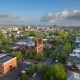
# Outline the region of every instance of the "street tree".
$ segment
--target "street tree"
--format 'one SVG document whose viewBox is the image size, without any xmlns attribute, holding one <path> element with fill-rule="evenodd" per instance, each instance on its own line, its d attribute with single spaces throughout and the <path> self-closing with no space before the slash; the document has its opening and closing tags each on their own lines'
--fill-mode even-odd
<svg viewBox="0 0 80 80">
<path fill-rule="evenodd" d="M 45 75 L 43 79 L 44 80 L 66 80 L 66 73 L 63 65 L 59 63 L 52 65 L 48 70 Z"/>
<path fill-rule="evenodd" d="M 21 62 L 22 58 L 22 53 L 19 51 L 17 51 L 13 53 L 13 56 L 17 57 L 18 62 Z"/>
<path fill-rule="evenodd" d="M 17 79 L 20 80 L 28 80 L 28 78 L 27 74 L 23 74 Z"/>
<path fill-rule="evenodd" d="M 40 61 L 44 59 L 44 53 L 42 52 L 40 52 L 35 55 L 36 60 Z"/>
</svg>

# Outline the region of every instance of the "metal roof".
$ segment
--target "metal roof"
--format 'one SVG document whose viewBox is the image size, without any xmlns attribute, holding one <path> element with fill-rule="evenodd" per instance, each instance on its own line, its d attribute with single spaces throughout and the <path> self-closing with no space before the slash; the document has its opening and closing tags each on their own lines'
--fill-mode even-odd
<svg viewBox="0 0 80 80">
<path fill-rule="evenodd" d="M 2 51 L 0 51 L 0 58 L 1 58 L 7 55 L 7 54 Z"/>
<path fill-rule="evenodd" d="M 9 55 L 5 56 L 1 58 L 0 59 L 0 64 L 1 64 L 13 58 L 12 56 L 7 56 Z"/>
<path fill-rule="evenodd" d="M 22 42 L 18 42 L 15 44 L 22 46 L 22 45 L 29 46 L 35 46 L 35 43 L 32 41 L 20 41 Z"/>
</svg>

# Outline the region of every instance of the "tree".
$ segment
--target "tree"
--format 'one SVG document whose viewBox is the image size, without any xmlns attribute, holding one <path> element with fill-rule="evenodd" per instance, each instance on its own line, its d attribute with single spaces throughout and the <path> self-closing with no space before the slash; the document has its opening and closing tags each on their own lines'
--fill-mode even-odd
<svg viewBox="0 0 80 80">
<path fill-rule="evenodd" d="M 20 80 L 28 80 L 28 78 L 27 74 L 23 74 L 17 79 Z"/>
<path fill-rule="evenodd" d="M 51 54 L 50 56 L 53 60 L 54 62 L 57 58 L 58 60 L 58 54 Z"/>
<path fill-rule="evenodd" d="M 19 51 L 17 51 L 12 54 L 16 57 L 17 57 L 18 62 L 21 62 L 22 58 L 22 53 Z"/>
<path fill-rule="evenodd" d="M 61 30 L 54 32 L 54 35 L 59 36 L 60 36 L 64 39 L 66 39 L 68 35 L 68 33 L 62 30 Z"/>
<path fill-rule="evenodd" d="M 67 56 L 69 56 L 65 53 L 67 52 L 62 51 L 58 54 L 58 58 L 57 58 L 61 63 L 65 64 Z"/>
<path fill-rule="evenodd" d="M 65 51 L 68 55 L 69 53 L 70 52 L 72 48 L 70 43 L 68 42 L 66 42 L 63 47 L 64 53 Z"/>
<path fill-rule="evenodd" d="M 20 76 L 18 79 L 19 80 L 21 80 Z"/>
<path fill-rule="evenodd" d="M 3 40 L 3 45 L 10 45 L 11 41 L 10 39 L 6 38 Z"/>
<path fill-rule="evenodd" d="M 27 54 L 26 52 L 26 56 L 30 58 L 33 58 L 35 55 L 34 50 L 30 50 Z"/>
<path fill-rule="evenodd" d="M 47 37 L 45 36 L 49 36 L 49 32 L 44 32 L 44 36 Z"/>
<path fill-rule="evenodd" d="M 40 61 L 44 59 L 44 54 L 42 52 L 38 52 L 40 53 L 37 53 L 35 57 L 36 59 L 36 60 Z"/>
<path fill-rule="evenodd" d="M 43 79 L 44 80 L 66 80 L 66 76 L 67 76 L 64 68 L 62 64 L 58 63 L 53 65 L 48 69 L 48 70 L 45 75 Z"/>
<path fill-rule="evenodd" d="M 68 33 L 62 30 L 58 31 L 58 33 L 61 37 L 62 36 L 63 39 L 66 39 L 68 35 Z"/>
<path fill-rule="evenodd" d="M 0 41 L 5 39 L 5 35 L 1 32 L 0 33 Z"/>
<path fill-rule="evenodd" d="M 27 73 L 30 77 L 36 70 L 36 67 L 37 66 L 34 65 L 30 66 L 27 72 Z"/>
<path fill-rule="evenodd" d="M 43 74 L 47 71 L 48 67 L 41 64 L 37 64 L 37 71 L 39 71 L 43 73 Z"/>
<path fill-rule="evenodd" d="M 15 42 L 15 35 L 17 35 L 13 32 L 10 32 L 11 36 L 12 42 Z"/>
<path fill-rule="evenodd" d="M 27 36 L 38 36 L 38 31 L 34 30 L 36 31 L 29 31 L 28 33 L 29 35 Z"/>
<path fill-rule="evenodd" d="M 8 51 L 9 51 L 9 46 L 11 42 L 11 40 L 7 38 L 4 34 L 0 32 L 0 49 L 2 49 Z"/>
</svg>

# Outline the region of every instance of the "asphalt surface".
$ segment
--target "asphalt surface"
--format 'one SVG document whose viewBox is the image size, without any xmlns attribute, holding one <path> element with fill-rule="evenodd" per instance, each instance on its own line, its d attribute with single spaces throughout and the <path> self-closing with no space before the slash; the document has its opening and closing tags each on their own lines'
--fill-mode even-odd
<svg viewBox="0 0 80 80">
<path fill-rule="evenodd" d="M 40 80 L 42 76 L 42 72 L 36 72 L 36 76 L 34 77 L 29 78 L 29 80 Z"/>
</svg>

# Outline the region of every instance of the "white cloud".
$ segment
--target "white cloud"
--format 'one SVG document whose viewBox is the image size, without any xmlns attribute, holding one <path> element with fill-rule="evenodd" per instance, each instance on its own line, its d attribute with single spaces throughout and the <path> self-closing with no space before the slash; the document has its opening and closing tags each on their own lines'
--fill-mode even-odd
<svg viewBox="0 0 80 80">
<path fill-rule="evenodd" d="M 8 19 L 13 20 L 20 19 L 22 17 L 18 16 L 14 16 L 9 14 L 0 14 L 0 20 L 8 20 L 6 19 L 10 20 Z"/>
<path fill-rule="evenodd" d="M 64 24 L 68 23 L 72 25 L 73 24 L 80 24 L 79 20 L 80 22 L 80 11 L 78 10 L 73 10 L 71 11 L 65 11 L 54 13 L 56 14 L 50 13 L 48 14 L 43 16 L 40 21 L 42 22 L 55 23 L 62 23 L 60 24 L 66 23 Z"/>
<path fill-rule="evenodd" d="M 30 19 L 27 15 L 27 17 L 21 16 L 16 16 L 9 14 L 1 14 L 0 12 L 0 24 L 52 24 L 65 25 L 80 25 L 80 10 L 74 10 L 70 11 L 66 10 L 68 11 L 65 10 L 60 12 L 54 13 L 49 13 L 45 15 L 41 18 L 34 18 L 36 19 L 32 18 L 32 20 L 30 16 Z"/>
</svg>

